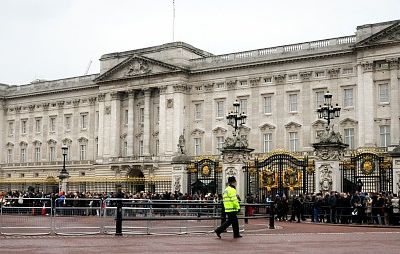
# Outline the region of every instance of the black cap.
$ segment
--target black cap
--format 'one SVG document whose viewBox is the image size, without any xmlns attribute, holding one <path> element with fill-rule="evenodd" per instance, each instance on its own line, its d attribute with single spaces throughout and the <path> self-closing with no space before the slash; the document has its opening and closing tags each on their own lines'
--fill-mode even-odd
<svg viewBox="0 0 400 254">
<path fill-rule="evenodd" d="M 229 177 L 228 178 L 228 183 L 235 183 L 236 182 L 236 178 L 233 176 Z"/>
</svg>

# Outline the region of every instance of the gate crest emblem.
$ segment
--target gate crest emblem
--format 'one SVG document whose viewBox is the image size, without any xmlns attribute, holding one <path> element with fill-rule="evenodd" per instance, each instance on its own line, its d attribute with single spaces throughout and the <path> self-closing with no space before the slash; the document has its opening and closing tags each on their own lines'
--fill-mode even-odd
<svg viewBox="0 0 400 254">
<path fill-rule="evenodd" d="M 366 159 L 362 161 L 361 165 L 361 169 L 364 174 L 368 175 L 373 173 L 375 169 L 375 165 L 374 164 L 371 160 L 372 159 L 367 158 Z"/>
</svg>

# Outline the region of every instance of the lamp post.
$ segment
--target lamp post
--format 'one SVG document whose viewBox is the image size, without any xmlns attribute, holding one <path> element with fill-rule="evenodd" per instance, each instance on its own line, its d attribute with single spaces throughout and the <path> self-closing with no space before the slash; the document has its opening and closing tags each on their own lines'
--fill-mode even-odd
<svg viewBox="0 0 400 254">
<path fill-rule="evenodd" d="M 241 126 L 245 125 L 247 116 L 244 112 L 240 113 L 239 111 L 240 107 L 240 103 L 236 100 L 233 104 L 234 108 L 234 111 L 229 112 L 227 116 L 228 124 L 234 128 L 233 135 L 235 137 L 237 136 L 238 130 Z"/>
<path fill-rule="evenodd" d="M 68 147 L 65 145 L 62 146 L 63 163 L 63 167 L 61 171 L 59 176 L 58 176 L 60 180 L 60 191 L 66 193 L 67 185 L 67 179 L 69 178 L 69 174 L 66 169 L 66 157 L 68 153 Z"/>
<path fill-rule="evenodd" d="M 332 103 L 332 94 L 327 91 L 328 92 L 324 94 L 324 104 L 323 106 L 319 105 L 318 110 L 317 108 L 318 117 L 327 120 L 328 126 L 327 128 L 329 129 L 330 123 L 330 121 L 336 117 L 339 117 L 341 108 L 340 108 L 337 103 L 336 106 L 333 106 Z"/>
</svg>

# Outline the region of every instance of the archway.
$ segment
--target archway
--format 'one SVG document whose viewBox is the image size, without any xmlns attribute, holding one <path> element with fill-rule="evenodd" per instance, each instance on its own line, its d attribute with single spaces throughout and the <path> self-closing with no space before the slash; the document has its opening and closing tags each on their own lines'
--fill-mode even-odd
<svg viewBox="0 0 400 254">
<path fill-rule="evenodd" d="M 126 190 L 132 193 L 137 193 L 145 190 L 145 178 L 140 166 L 132 166 L 128 168 L 127 173 L 127 186 Z"/>
</svg>

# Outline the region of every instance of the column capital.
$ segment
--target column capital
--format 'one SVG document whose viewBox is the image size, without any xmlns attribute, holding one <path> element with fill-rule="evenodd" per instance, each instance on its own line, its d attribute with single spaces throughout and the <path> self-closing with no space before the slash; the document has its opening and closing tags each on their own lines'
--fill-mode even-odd
<svg viewBox="0 0 400 254">
<path fill-rule="evenodd" d="M 137 90 L 131 89 L 130 89 L 126 91 L 128 95 L 129 98 L 134 98 L 136 91 Z"/>
<path fill-rule="evenodd" d="M 74 99 L 72 102 L 74 107 L 78 107 L 80 102 L 80 99 Z"/>
<path fill-rule="evenodd" d="M 165 94 L 167 90 L 168 86 L 164 85 L 165 86 L 160 86 L 158 87 L 159 89 L 160 94 Z"/>
<path fill-rule="evenodd" d="M 65 101 L 57 101 L 58 108 L 61 109 L 64 107 Z"/>
<path fill-rule="evenodd" d="M 97 97 L 90 97 L 89 99 L 89 103 L 90 105 L 94 105 L 97 99 Z"/>
<path fill-rule="evenodd" d="M 390 70 L 397 70 L 399 66 L 399 59 L 397 58 L 389 58 L 387 59 L 386 60 L 386 61 L 389 65 Z"/>
<path fill-rule="evenodd" d="M 174 92 L 182 93 L 186 91 L 187 86 L 184 84 L 177 84 L 173 85 L 173 88 Z"/>
<path fill-rule="evenodd" d="M 118 91 L 114 91 L 110 93 L 111 99 L 112 100 L 119 100 L 121 96 L 121 93 Z"/>
<path fill-rule="evenodd" d="M 152 92 L 151 88 L 145 88 L 143 89 L 144 95 L 145 97 L 149 97 L 151 94 L 151 90 Z"/>
<path fill-rule="evenodd" d="M 20 105 L 16 105 L 18 106 L 15 106 L 15 109 L 16 113 L 20 113 L 22 107 Z"/>
<path fill-rule="evenodd" d="M 100 102 L 104 102 L 105 100 L 106 93 L 99 93 L 98 96 L 98 101 Z"/>
<path fill-rule="evenodd" d="M 34 111 L 36 107 L 36 105 L 34 104 L 32 104 L 28 106 L 29 110 L 29 112 L 34 112 Z"/>
<path fill-rule="evenodd" d="M 50 103 L 48 102 L 46 102 L 42 104 L 42 106 L 44 110 L 48 110 L 49 108 Z"/>
<path fill-rule="evenodd" d="M 364 72 L 369 72 L 373 71 L 374 64 L 373 62 L 365 61 L 366 62 L 361 62 L 360 64 L 362 67 Z"/>
</svg>

